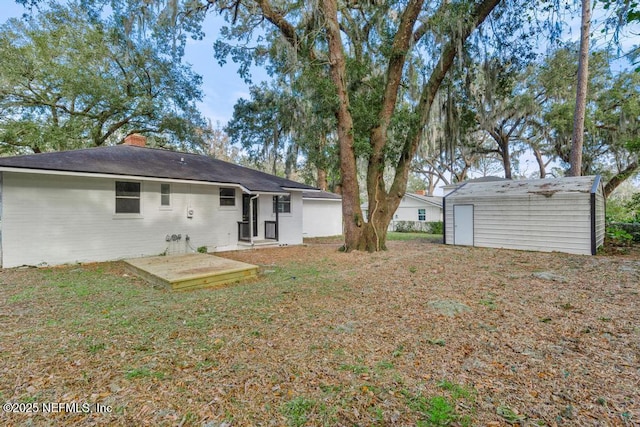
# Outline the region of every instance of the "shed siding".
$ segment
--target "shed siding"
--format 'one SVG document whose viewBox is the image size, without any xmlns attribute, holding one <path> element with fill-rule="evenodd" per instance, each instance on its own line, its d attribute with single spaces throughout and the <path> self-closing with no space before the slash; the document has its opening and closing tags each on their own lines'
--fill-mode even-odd
<svg viewBox="0 0 640 427">
<path fill-rule="evenodd" d="M 342 205 L 341 200 L 323 200 L 305 199 L 303 202 L 303 231 L 304 237 L 313 237 L 336 236 L 342 234 Z"/>
<path fill-rule="evenodd" d="M 471 196 L 446 199 L 447 242 L 453 242 L 453 206 L 457 204 L 474 204 L 474 246 L 543 251 L 560 251 L 578 254 L 591 254 L 590 226 L 590 202 L 588 194 L 579 192 L 555 194 L 551 197 L 533 194 L 528 196 L 508 197 L 500 196 L 475 199 Z"/>
<path fill-rule="evenodd" d="M 209 251 L 237 249 L 237 222 L 241 217 L 241 191 L 236 190 L 236 203 L 234 207 L 219 206 L 219 188 L 215 186 L 195 184 L 171 183 L 171 207 L 160 206 L 160 182 L 141 181 L 141 215 L 115 215 L 115 179 L 78 177 L 4 172 L 4 205 L 2 222 L 3 268 L 25 265 L 56 264 L 109 260 L 152 255 L 190 252 L 201 246 L 206 246 Z M 301 238 L 290 237 L 297 231 L 301 237 L 301 220 L 282 220 L 282 227 L 292 229 L 285 235 L 286 243 L 301 243 Z M 301 195 L 292 197 L 292 204 L 301 210 Z M 182 235 L 181 240 L 166 242 L 166 235 Z M 194 210 L 193 218 L 187 218 L 187 207 Z"/>
</svg>

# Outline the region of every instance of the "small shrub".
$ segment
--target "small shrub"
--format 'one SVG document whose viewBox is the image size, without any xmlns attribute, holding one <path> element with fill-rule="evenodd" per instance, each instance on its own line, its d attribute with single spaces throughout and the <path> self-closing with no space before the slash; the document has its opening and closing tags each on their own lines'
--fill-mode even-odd
<svg viewBox="0 0 640 427">
<path fill-rule="evenodd" d="M 606 229 L 606 236 L 610 244 L 614 246 L 627 246 L 631 245 L 635 237 L 617 224 L 615 225 L 608 225 Z"/>
<path fill-rule="evenodd" d="M 439 234 L 443 234 L 443 222 L 441 221 L 432 222 L 412 221 L 392 221 L 391 226 L 391 230 L 396 232 L 407 233 L 422 233 Z"/>
<path fill-rule="evenodd" d="M 436 221 L 438 222 L 433 222 L 429 223 L 431 228 L 430 231 L 431 234 L 443 234 L 444 230 L 444 225 L 442 221 Z"/>
<path fill-rule="evenodd" d="M 197 248 L 197 252 L 199 253 L 203 253 L 204 254 L 208 253 L 208 250 L 206 246 L 201 246 Z"/>
</svg>

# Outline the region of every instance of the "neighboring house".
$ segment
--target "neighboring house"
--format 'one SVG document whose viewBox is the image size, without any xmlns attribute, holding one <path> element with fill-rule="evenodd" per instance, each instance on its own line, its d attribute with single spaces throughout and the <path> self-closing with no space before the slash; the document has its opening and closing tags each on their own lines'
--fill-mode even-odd
<svg viewBox="0 0 640 427">
<path fill-rule="evenodd" d="M 433 222 L 442 221 L 443 217 L 442 204 L 442 197 L 432 196 L 426 196 L 423 191 L 413 193 L 406 193 L 403 197 L 393 217 L 393 221 L 406 221 Z"/>
<path fill-rule="evenodd" d="M 341 196 L 330 192 L 320 191 L 322 192 L 303 192 L 302 196 L 303 210 L 303 237 L 321 237 L 342 235 L 343 231 L 342 212 L 342 200 Z"/>
<path fill-rule="evenodd" d="M 445 244 L 543 251 L 555 251 L 576 254 L 596 254 L 597 248 L 603 244 L 605 229 L 605 201 L 600 176 L 587 176 L 550 179 L 518 180 L 506 180 L 465 184 L 444 197 L 445 225 Z"/>
<path fill-rule="evenodd" d="M 415 193 L 406 193 L 403 197 L 395 213 L 389 226 L 389 231 L 394 231 L 403 224 L 412 223 L 416 226 L 411 228 L 419 230 L 425 228 L 425 223 L 443 221 L 442 197 L 432 196 L 426 196 L 423 190 Z M 364 203 L 361 207 L 366 217 L 368 218 L 368 205 Z"/>
<path fill-rule="evenodd" d="M 303 236 L 303 216 L 302 193 L 316 188 L 205 156 L 144 147 L 144 141 L 134 134 L 124 145 L 0 158 L 1 206 L 0 244 L 3 267 L 99 261 L 172 253 L 185 253 L 201 248 L 211 251 L 233 250 L 265 243 L 276 244 L 301 244 Z"/>
</svg>

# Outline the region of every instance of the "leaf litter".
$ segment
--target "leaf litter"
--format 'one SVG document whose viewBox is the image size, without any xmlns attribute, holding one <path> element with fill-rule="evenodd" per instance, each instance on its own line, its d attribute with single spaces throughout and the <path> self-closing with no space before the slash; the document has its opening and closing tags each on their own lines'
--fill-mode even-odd
<svg viewBox="0 0 640 427">
<path fill-rule="evenodd" d="M 638 425 L 640 421 L 640 254 L 592 257 L 445 246 L 421 242 L 389 242 L 389 251 L 374 254 L 337 252 L 337 245 L 321 244 L 228 253 L 223 256 L 260 265 L 263 273 L 258 280 L 221 289 L 176 293 L 154 288 L 125 272 L 121 262 L 43 269 L 15 269 L 0 271 L 0 398 L 3 402 L 86 402 L 111 406 L 111 413 L 0 414 L 2 425 L 192 425 L 196 426 L 305 425 L 430 425 L 428 420 L 444 419 L 447 425 Z M 541 270 L 552 276 L 539 277 Z"/>
</svg>

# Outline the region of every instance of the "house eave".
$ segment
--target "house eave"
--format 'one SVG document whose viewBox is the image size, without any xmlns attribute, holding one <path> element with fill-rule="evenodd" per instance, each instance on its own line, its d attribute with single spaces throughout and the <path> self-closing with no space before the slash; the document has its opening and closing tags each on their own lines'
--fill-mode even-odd
<svg viewBox="0 0 640 427">
<path fill-rule="evenodd" d="M 76 172 L 53 170 L 42 169 L 20 168 L 0 166 L 0 172 L 26 173 L 33 174 L 49 175 L 83 177 L 117 179 L 137 181 L 146 181 L 155 182 L 174 183 L 195 184 L 216 186 L 235 187 L 248 194 L 253 192 L 242 185 L 236 183 L 226 182 L 217 182 L 194 180 L 188 180 L 172 178 L 152 177 L 132 175 L 111 174 L 99 173 Z M 280 194 L 287 194 L 285 193 L 277 193 Z"/>
</svg>

